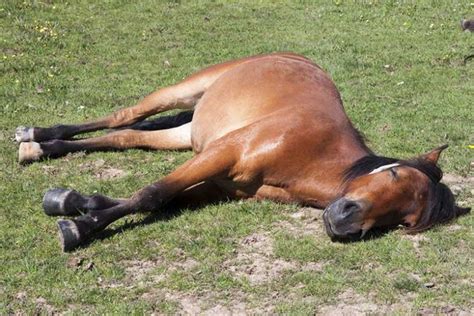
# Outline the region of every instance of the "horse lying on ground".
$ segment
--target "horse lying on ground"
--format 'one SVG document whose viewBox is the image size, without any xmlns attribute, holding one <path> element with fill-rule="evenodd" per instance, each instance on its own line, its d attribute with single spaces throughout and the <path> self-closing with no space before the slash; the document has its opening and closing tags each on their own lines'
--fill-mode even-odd
<svg viewBox="0 0 474 316">
<path fill-rule="evenodd" d="M 192 205 L 224 199 L 255 198 L 302 204 L 325 209 L 323 218 L 327 233 L 332 239 L 359 239 L 372 227 L 394 227 L 402 224 L 410 232 L 419 232 L 468 212 L 469 208 L 456 207 L 452 192 L 441 182 L 442 172 L 436 163 L 445 145 L 409 161 L 376 156 L 367 146 L 346 115 L 338 90 L 321 68 L 303 56 L 291 53 L 278 53 L 235 60 L 204 69 L 175 85 L 161 89 L 149 95 L 136 105 L 116 112 L 111 115 L 93 122 L 79 125 L 59 125 L 48 128 L 34 128 L 18 127 L 15 138 L 20 142 L 19 161 L 23 163 L 47 157 L 57 157 L 70 152 L 134 148 L 163 149 L 194 149 L 195 156 L 162 179 L 141 189 L 128 199 L 114 199 L 100 195 L 84 196 L 73 190 L 53 189 L 46 193 L 42 204 L 47 215 L 78 216 L 73 219 L 62 219 L 58 221 L 61 243 L 64 251 L 72 250 L 117 219 L 135 212 L 159 211 L 165 203 L 182 203 Z M 151 115 L 173 109 L 195 110 L 193 114 L 185 113 L 168 119 L 164 118 L 153 127 L 153 122 L 142 120 Z M 113 129 L 130 126 L 99 137 L 68 141 L 76 134 L 104 129 Z"/>
</svg>

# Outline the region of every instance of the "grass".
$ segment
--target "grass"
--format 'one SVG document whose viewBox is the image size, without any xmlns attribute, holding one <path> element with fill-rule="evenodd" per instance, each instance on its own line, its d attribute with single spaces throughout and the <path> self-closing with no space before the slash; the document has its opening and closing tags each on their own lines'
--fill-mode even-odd
<svg viewBox="0 0 474 316">
<path fill-rule="evenodd" d="M 332 76 L 340 90 L 348 113 L 354 123 L 368 137 L 371 149 L 388 156 L 409 157 L 445 143 L 451 145 L 440 160 L 444 171 L 461 176 L 472 176 L 472 151 L 467 146 L 474 143 L 473 84 L 474 73 L 472 61 L 464 66 L 463 58 L 474 51 L 474 36 L 460 31 L 459 20 L 474 10 L 469 2 L 428 2 L 366 1 L 359 3 L 336 1 L 319 2 L 305 1 L 284 2 L 262 1 L 160 1 L 77 1 L 73 2 L 5 1 L 0 5 L 1 48 L 0 103 L 0 190 L 2 201 L 0 208 L 0 314 L 68 311 L 72 313 L 171 313 L 181 310 L 183 300 L 196 298 L 230 306 L 242 301 L 255 312 L 264 312 L 268 306 L 278 313 L 313 314 L 323 307 L 340 303 L 338 298 L 349 289 L 391 312 L 442 311 L 447 307 L 470 312 L 474 308 L 472 263 L 474 245 L 472 216 L 460 218 L 455 225 L 436 228 L 413 240 L 396 231 L 374 240 L 352 244 L 334 244 L 322 232 L 301 236 L 277 228 L 276 223 L 292 221 L 291 215 L 299 207 L 268 202 L 234 202 L 208 206 L 198 211 L 186 211 L 177 217 L 141 224 L 145 216 L 138 215 L 114 224 L 108 234 L 72 254 L 62 254 L 57 243 L 55 220 L 42 214 L 41 201 L 44 191 L 54 187 L 69 187 L 85 193 L 99 192 L 112 196 L 125 196 L 168 173 L 191 156 L 189 152 L 151 152 L 132 150 L 122 153 L 75 154 L 62 159 L 46 161 L 23 167 L 16 164 L 17 146 L 12 140 L 16 125 L 44 126 L 92 119 L 133 103 L 158 87 L 166 86 L 207 65 L 238 57 L 276 51 L 295 51 L 314 59 Z M 242 239 L 256 232 L 270 236 L 273 248 L 272 260 L 284 260 L 300 267 L 309 262 L 325 263 L 321 271 L 288 270 L 263 283 L 254 284 L 230 271 L 225 264 L 240 252 Z M 106 166 L 126 171 L 124 178 L 98 179 L 94 162 L 103 159 Z M 464 188 L 458 199 L 472 207 L 472 188 Z M 180 267 L 191 259 L 197 263 L 189 268 Z M 70 261 L 78 257 L 84 263 L 71 266 Z M 143 276 L 130 271 L 137 264 Z"/>
</svg>

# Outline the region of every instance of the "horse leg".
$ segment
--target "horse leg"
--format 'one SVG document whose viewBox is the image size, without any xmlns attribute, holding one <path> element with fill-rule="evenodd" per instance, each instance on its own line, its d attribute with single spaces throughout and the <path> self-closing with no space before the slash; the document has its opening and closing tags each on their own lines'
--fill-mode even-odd
<svg viewBox="0 0 474 316">
<path fill-rule="evenodd" d="M 238 65 L 251 59 L 259 56 L 226 62 L 206 68 L 190 76 L 178 84 L 158 90 L 145 97 L 144 99 L 134 106 L 119 110 L 110 115 L 88 123 L 76 125 L 57 125 L 49 128 L 31 127 L 25 127 L 21 126 L 17 128 L 15 138 L 17 142 L 25 142 L 34 141 L 39 142 L 56 139 L 68 139 L 77 134 L 111 128 L 116 128 L 131 125 L 144 119 L 149 116 L 172 109 L 193 109 L 195 105 L 210 85 L 225 72 Z"/>
<path fill-rule="evenodd" d="M 114 199 L 102 195 L 96 194 L 88 196 L 87 195 L 83 195 L 74 190 L 66 189 L 60 189 L 52 189 L 47 191 L 43 199 L 43 208 L 45 213 L 50 216 L 59 216 L 57 215 L 69 216 L 80 215 L 92 210 L 99 210 L 109 208 L 119 204 L 124 200 Z"/>
<path fill-rule="evenodd" d="M 65 140 L 54 140 L 40 143 L 34 142 L 26 142 L 20 144 L 19 153 L 19 163 L 26 163 L 46 157 L 59 157 L 71 152 L 84 151 L 88 152 L 101 150 L 138 148 L 155 149 L 187 149 L 191 148 L 191 122 L 177 127 L 168 129 L 153 131 L 143 131 L 130 129 L 113 132 L 102 136 L 91 138 L 71 141 Z"/>
<path fill-rule="evenodd" d="M 43 208 L 45 213 L 50 216 L 77 216 L 82 215 L 90 211 L 107 209 L 117 205 L 125 201 L 124 199 L 115 199 L 99 194 L 89 195 L 84 195 L 74 190 L 56 188 L 47 191 L 43 199 Z M 179 193 L 168 202 L 167 206 L 178 209 L 189 207 L 193 208 L 212 203 L 218 202 L 230 198 L 228 194 L 220 189 L 217 185 L 210 181 L 204 181 L 185 190 Z"/>
<path fill-rule="evenodd" d="M 144 119 L 148 116 L 172 109 L 192 109 L 203 93 L 204 87 L 201 82 L 194 80 L 183 82 L 174 86 L 163 88 L 147 96 L 141 101 L 137 105 L 119 110 L 110 115 L 92 122 L 76 125 L 57 125 L 49 128 L 31 127 L 17 127 L 15 139 L 16 137 L 17 142 L 23 142 L 34 141 L 38 142 L 56 139 L 68 139 L 78 134 L 88 132 L 109 128 L 116 128 L 133 124 Z"/>
<path fill-rule="evenodd" d="M 140 130 L 159 130 L 172 128 L 180 126 L 185 124 L 191 122 L 193 117 L 194 111 L 190 110 L 191 111 L 183 111 L 178 113 L 174 115 L 162 116 L 149 120 L 143 120 L 131 125 L 116 129 L 115 130 L 129 129 Z"/>
<path fill-rule="evenodd" d="M 217 143 L 191 159 L 163 179 L 136 192 L 131 198 L 122 200 L 117 204 L 105 209 L 97 210 L 91 210 L 87 213 L 72 220 L 59 220 L 58 223 L 60 234 L 61 243 L 64 251 L 72 250 L 96 233 L 102 230 L 110 224 L 120 218 L 132 213 L 147 211 L 156 211 L 183 191 L 195 185 L 207 180 L 211 180 L 216 177 L 228 174 L 231 169 L 237 160 L 238 153 L 235 149 L 235 143 L 231 142 L 232 145 L 221 142 Z"/>
</svg>

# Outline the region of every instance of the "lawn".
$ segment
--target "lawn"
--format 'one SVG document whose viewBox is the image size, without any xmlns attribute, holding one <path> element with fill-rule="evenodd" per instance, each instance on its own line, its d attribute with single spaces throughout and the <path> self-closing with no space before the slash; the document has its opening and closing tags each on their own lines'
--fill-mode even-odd
<svg viewBox="0 0 474 316">
<path fill-rule="evenodd" d="M 52 187 L 73 188 L 88 195 L 97 192 L 122 198 L 165 175 L 192 156 L 191 152 L 158 152 L 135 150 L 87 154 L 81 153 L 21 166 L 17 162 L 18 145 L 12 140 L 17 125 L 41 126 L 90 120 L 132 104 L 157 88 L 172 84 L 204 66 L 239 57 L 277 51 L 293 51 L 311 57 L 329 73 L 340 90 L 347 111 L 355 126 L 365 133 L 369 146 L 382 155 L 407 158 L 448 142 L 440 163 L 462 206 L 474 206 L 473 152 L 467 145 L 474 144 L 474 61 L 463 62 L 464 57 L 474 53 L 474 34 L 460 31 L 460 19 L 474 13 L 474 4 L 464 1 L 362 1 L 358 4 L 347 1 L 238 1 L 57 1 L 4 1 L 0 5 L 0 155 L 0 314 L 67 313 L 78 314 L 222 313 L 355 314 L 474 313 L 474 253 L 473 218 L 472 214 L 414 237 L 397 230 L 373 240 L 347 244 L 331 242 L 323 230 L 320 210 L 267 202 L 240 201 L 211 205 L 172 216 L 135 215 L 117 222 L 90 244 L 71 253 L 62 253 L 58 244 L 56 219 L 45 216 L 41 208 L 42 195 Z"/>
</svg>

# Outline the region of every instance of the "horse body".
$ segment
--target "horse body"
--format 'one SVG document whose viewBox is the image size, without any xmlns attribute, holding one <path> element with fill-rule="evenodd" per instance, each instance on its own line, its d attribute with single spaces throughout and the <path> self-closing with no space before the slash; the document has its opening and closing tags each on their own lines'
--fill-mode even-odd
<svg viewBox="0 0 474 316">
<path fill-rule="evenodd" d="M 301 56 L 297 59 L 281 55 L 271 55 L 253 59 L 241 64 L 221 75 L 207 90 L 197 104 L 192 122 L 192 145 L 195 152 L 199 153 L 205 151 L 208 145 L 218 140 L 235 143 L 238 149 L 233 152 L 236 162 L 230 173 L 215 181 L 229 193 L 239 190 L 240 196 L 299 202 L 324 207 L 336 197 L 343 172 L 350 164 L 367 153 L 364 147 L 360 143 L 354 130 L 344 111 L 337 89 L 324 72 L 317 66 Z M 222 151 L 221 155 L 231 154 Z"/>
<path fill-rule="evenodd" d="M 339 93 L 330 78 L 314 63 L 302 56 L 290 52 L 250 57 L 228 62 L 207 68 L 172 86 L 161 89 L 146 97 L 136 105 L 92 122 L 78 125 L 60 125 L 47 128 L 17 128 L 16 138 L 20 143 L 19 162 L 28 162 L 45 157 L 57 157 L 73 151 L 134 148 L 167 149 L 193 149 L 196 155 L 164 178 L 138 191 L 130 199 L 114 199 L 100 195 L 85 196 L 73 190 L 54 189 L 47 192 L 42 203 L 47 215 L 82 215 L 70 220 L 58 220 L 63 250 L 73 249 L 120 217 L 139 211 L 158 211 L 166 203 L 195 205 L 225 198 L 255 198 L 297 203 L 326 208 L 323 217 L 328 234 L 333 238 L 359 238 L 372 227 L 397 225 L 402 224 L 420 231 L 469 211 L 455 206 L 452 194 L 447 187 L 439 183 L 442 174 L 436 164 L 443 146 L 413 160 L 405 161 L 376 156 L 368 149 L 345 113 Z M 177 116 L 170 120 L 163 119 L 155 131 L 136 130 L 153 124 L 142 120 L 150 115 L 172 109 L 195 110 L 191 122 L 189 115 Z M 96 138 L 69 140 L 76 134 L 107 128 L 128 127 Z"/>
<path fill-rule="evenodd" d="M 276 118 L 288 115 L 293 115 L 292 111 L 298 111 L 295 115 L 318 119 L 329 118 L 336 123 L 347 121 L 336 89 L 326 74 L 308 60 L 297 60 L 281 55 L 270 55 L 250 60 L 236 66 L 221 75 L 206 91 L 195 107 L 192 128 L 193 149 L 200 153 L 206 144 L 221 137 L 230 132 L 244 127 L 272 116 Z M 296 126 L 303 122 L 295 122 Z M 292 124 L 288 120 L 286 124 Z"/>
</svg>

